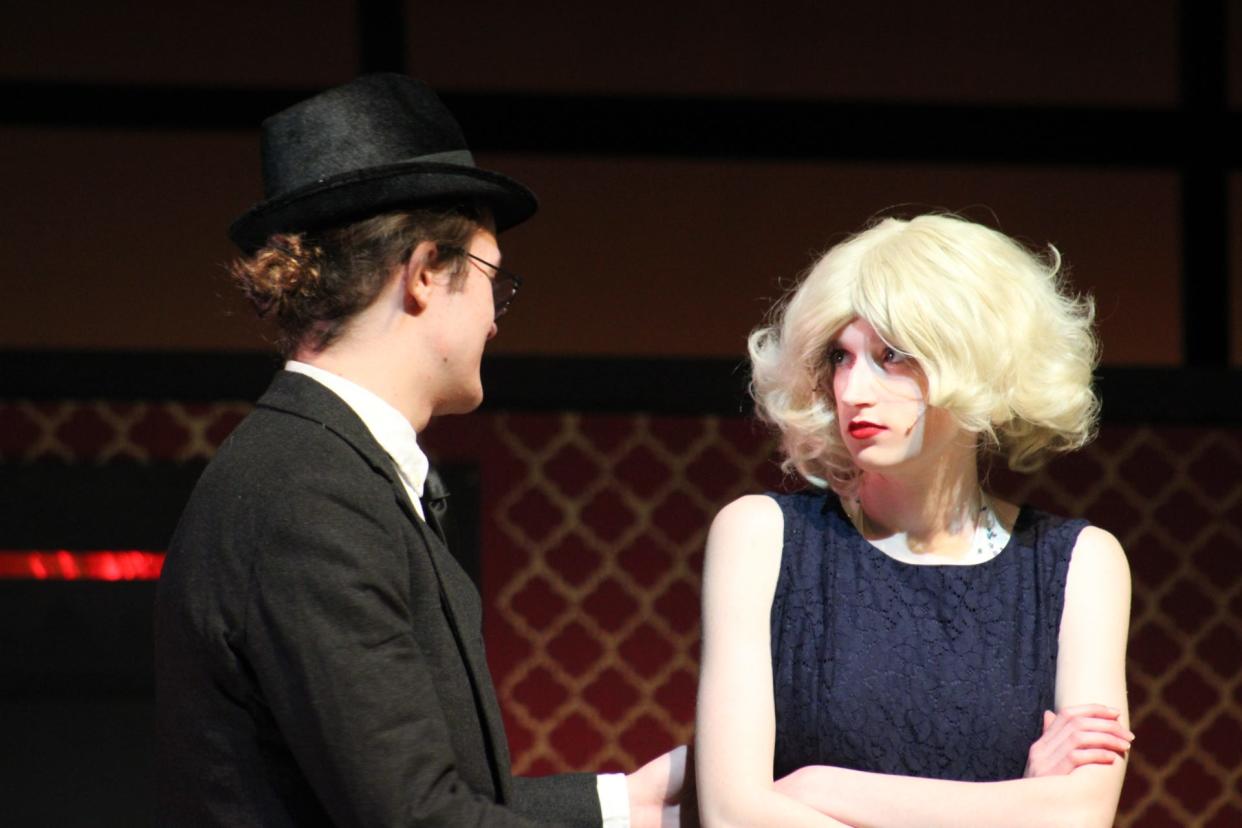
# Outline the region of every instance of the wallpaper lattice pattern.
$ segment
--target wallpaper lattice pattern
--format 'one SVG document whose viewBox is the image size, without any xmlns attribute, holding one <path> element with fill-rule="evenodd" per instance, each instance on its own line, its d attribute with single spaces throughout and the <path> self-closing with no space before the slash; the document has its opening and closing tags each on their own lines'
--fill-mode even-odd
<svg viewBox="0 0 1242 828">
<path fill-rule="evenodd" d="M 429 429 L 424 441 L 437 461 L 477 463 L 481 479 L 483 572 L 489 657 L 505 714 L 517 773 L 537 773 L 567 769 L 632 768 L 639 760 L 690 738 L 697 667 L 699 574 L 705 531 L 716 508 L 740 494 L 781 485 L 769 437 L 743 418 L 494 413 L 447 419 Z M 1124 826 L 1242 826 L 1242 431 L 1237 428 L 1109 427 L 1090 448 L 1031 477 L 994 473 L 993 484 L 1002 493 L 1055 511 L 1084 516 L 1116 533 L 1129 553 L 1134 580 L 1129 683 L 1136 743 L 1117 824 Z M 205 459 L 250 408 L 246 403 L 0 402 L 0 463 L 180 462 Z"/>
</svg>

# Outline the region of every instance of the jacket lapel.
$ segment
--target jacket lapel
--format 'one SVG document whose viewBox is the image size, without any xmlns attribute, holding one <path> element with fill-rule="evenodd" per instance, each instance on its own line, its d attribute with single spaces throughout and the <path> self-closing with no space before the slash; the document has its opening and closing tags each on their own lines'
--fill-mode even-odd
<svg viewBox="0 0 1242 828">
<path fill-rule="evenodd" d="M 474 584 L 449 551 L 441 533 L 432 529 L 416 512 L 390 458 L 356 414 L 342 400 L 321 384 L 303 375 L 281 370 L 257 405 L 282 411 L 318 422 L 343 438 L 390 484 L 397 502 L 420 535 L 439 584 L 441 605 L 466 669 L 485 731 L 493 780 L 499 802 L 510 800 L 509 770 L 510 758 L 500 712 L 484 653 L 479 623 L 481 599 Z M 429 512 L 428 519 L 437 520 Z M 477 623 L 466 623 L 473 618 Z"/>
<path fill-rule="evenodd" d="M 494 783 L 498 801 L 507 802 L 510 797 L 509 773 L 510 759 L 503 723 L 483 648 L 480 621 L 481 598 L 474 584 L 437 534 L 423 521 L 414 514 L 411 506 L 409 516 L 422 536 L 441 588 L 441 603 L 467 671 L 485 732 Z"/>
</svg>

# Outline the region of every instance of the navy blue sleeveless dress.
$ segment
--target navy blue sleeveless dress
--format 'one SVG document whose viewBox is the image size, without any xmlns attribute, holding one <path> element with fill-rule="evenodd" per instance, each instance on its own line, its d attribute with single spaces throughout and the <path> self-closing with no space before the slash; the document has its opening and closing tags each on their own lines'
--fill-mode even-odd
<svg viewBox="0 0 1242 828">
<path fill-rule="evenodd" d="M 896 561 L 869 544 L 855 529 L 835 495 L 807 492 L 775 496 L 785 521 L 782 563 L 770 615 L 776 724 L 774 774 L 777 779 L 804 765 L 822 764 L 876 772 L 968 781 L 990 781 L 1022 777 L 1030 744 L 1041 735 L 1042 710 L 1053 709 L 1058 637 L 1069 558 L 1084 521 L 1059 518 L 1023 506 L 1008 545 L 993 559 L 977 565 L 912 565 Z"/>
</svg>

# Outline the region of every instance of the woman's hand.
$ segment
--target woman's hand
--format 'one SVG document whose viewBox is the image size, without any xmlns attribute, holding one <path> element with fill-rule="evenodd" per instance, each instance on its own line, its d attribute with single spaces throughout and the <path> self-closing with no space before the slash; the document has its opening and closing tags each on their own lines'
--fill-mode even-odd
<svg viewBox="0 0 1242 828">
<path fill-rule="evenodd" d="M 1125 759 L 1135 735 L 1120 722 L 1120 711 L 1103 705 L 1092 704 L 1069 707 L 1056 714 L 1045 710 L 1043 718 L 1043 735 L 1029 748 L 1027 765 L 1024 774 L 1025 778 L 1069 774 L 1078 767 L 1088 764 L 1112 764 L 1120 758 Z"/>
</svg>

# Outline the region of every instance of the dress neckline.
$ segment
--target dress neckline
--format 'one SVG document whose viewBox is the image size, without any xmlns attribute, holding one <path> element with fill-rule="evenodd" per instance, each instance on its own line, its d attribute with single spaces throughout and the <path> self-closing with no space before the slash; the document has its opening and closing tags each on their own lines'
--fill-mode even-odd
<svg viewBox="0 0 1242 828">
<path fill-rule="evenodd" d="M 825 496 L 836 515 L 847 528 L 849 537 L 868 552 L 873 557 L 877 557 L 904 568 L 927 569 L 973 569 L 986 567 L 996 561 L 1006 559 L 1020 529 L 1028 515 L 1029 507 L 1026 503 L 1019 504 L 1019 510 L 1012 526 L 1008 540 L 997 554 L 982 561 L 947 562 L 941 561 L 921 563 L 904 560 L 891 555 L 864 537 L 851 520 L 839 496 L 829 491 Z"/>
</svg>

